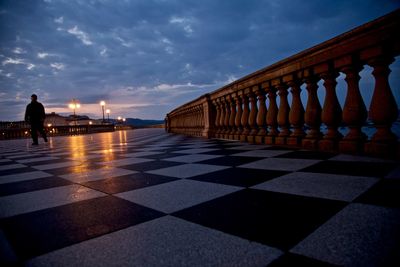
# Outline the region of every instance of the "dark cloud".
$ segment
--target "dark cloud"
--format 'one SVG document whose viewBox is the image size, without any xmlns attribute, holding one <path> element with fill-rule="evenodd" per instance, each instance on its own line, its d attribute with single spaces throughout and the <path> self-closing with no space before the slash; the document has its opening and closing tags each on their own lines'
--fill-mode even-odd
<svg viewBox="0 0 400 267">
<path fill-rule="evenodd" d="M 88 107 L 105 99 L 118 112 L 125 116 L 161 119 L 167 111 L 204 93 L 214 90 L 228 82 L 282 59 L 400 7 L 397 1 L 359 0 L 350 1 L 290 0 L 245 0 L 241 1 L 189 0 L 185 1 L 143 0 L 122 1 L 104 0 L 39 0 L 25 1 L 1 0 L 0 5 L 0 92 L 5 99 L 15 99 L 17 95 L 28 96 L 33 92 L 38 92 L 49 108 L 60 108 L 72 98 L 77 98 Z M 20 111 L 7 112 L 7 102 L 3 102 L 0 120 L 16 118 L 22 111 L 24 105 L 16 106 Z M 81 110 L 85 112 L 96 114 L 97 110 Z"/>
</svg>

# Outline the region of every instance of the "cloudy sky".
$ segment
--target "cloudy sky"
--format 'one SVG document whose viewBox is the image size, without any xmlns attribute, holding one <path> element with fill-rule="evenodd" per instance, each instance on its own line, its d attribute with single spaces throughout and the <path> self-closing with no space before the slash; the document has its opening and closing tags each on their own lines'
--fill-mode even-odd
<svg viewBox="0 0 400 267">
<path fill-rule="evenodd" d="M 99 101 L 105 100 L 112 116 L 137 117 L 147 119 L 162 119 L 168 111 L 198 96 L 216 89 L 236 79 L 385 14 L 400 7 L 399 0 L 264 0 L 63 0 L 0 0 L 0 120 L 21 120 L 31 94 L 36 93 L 48 112 L 71 114 L 67 104 L 75 97 L 83 104 L 78 113 L 96 117 L 102 116 Z M 400 64 L 396 63 L 390 66 L 398 78 Z M 393 78 L 392 87 L 400 85 L 399 79 Z M 372 83 L 370 78 L 363 83 Z"/>
</svg>

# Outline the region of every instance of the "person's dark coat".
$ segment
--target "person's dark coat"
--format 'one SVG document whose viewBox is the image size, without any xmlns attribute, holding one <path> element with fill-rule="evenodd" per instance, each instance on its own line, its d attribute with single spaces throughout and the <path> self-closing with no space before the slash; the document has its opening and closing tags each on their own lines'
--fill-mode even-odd
<svg viewBox="0 0 400 267">
<path fill-rule="evenodd" d="M 25 121 L 26 121 L 32 124 L 43 123 L 45 119 L 45 111 L 44 107 L 41 103 L 36 101 L 32 101 L 31 103 L 27 105 L 25 115 Z"/>
</svg>

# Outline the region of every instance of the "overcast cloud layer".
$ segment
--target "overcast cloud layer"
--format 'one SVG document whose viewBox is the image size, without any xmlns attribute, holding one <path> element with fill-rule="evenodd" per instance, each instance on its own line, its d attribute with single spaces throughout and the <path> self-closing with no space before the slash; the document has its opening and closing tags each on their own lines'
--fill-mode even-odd
<svg viewBox="0 0 400 267">
<path fill-rule="evenodd" d="M 66 104 L 73 98 L 77 98 L 82 104 L 80 112 L 95 117 L 101 117 L 100 100 L 105 100 L 113 116 L 136 117 L 147 119 L 162 119 L 168 111 L 194 98 L 223 86 L 227 83 L 378 17 L 400 7 L 399 0 L 337 0 L 333 1 L 301 0 L 174 0 L 117 0 L 0 0 L 0 120 L 21 120 L 31 94 L 36 93 L 48 112 L 53 111 L 60 113 L 70 112 Z M 398 86 L 399 63 L 391 65 L 394 86 Z"/>
</svg>

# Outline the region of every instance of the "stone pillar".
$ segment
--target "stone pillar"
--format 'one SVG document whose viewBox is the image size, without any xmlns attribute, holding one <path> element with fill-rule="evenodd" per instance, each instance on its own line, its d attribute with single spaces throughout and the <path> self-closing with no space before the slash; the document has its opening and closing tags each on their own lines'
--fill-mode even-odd
<svg viewBox="0 0 400 267">
<path fill-rule="evenodd" d="M 278 109 L 276 101 L 276 88 L 272 86 L 268 86 L 270 87 L 267 87 L 267 91 L 269 102 L 269 106 L 266 118 L 266 122 L 268 127 L 268 133 L 266 137 L 265 138 L 265 143 L 268 144 L 274 144 L 275 140 L 275 139 L 278 135 L 279 134 L 277 121 Z"/>
<path fill-rule="evenodd" d="M 206 138 L 210 138 L 212 137 L 215 130 L 213 123 L 214 118 L 216 115 L 213 108 L 209 95 L 206 95 L 203 103 L 199 108 L 199 125 L 200 135 L 206 137 Z"/>
<path fill-rule="evenodd" d="M 241 123 L 241 119 L 243 111 L 242 106 L 242 95 L 241 95 L 238 93 L 236 93 L 235 96 L 235 100 L 237 112 L 236 111 L 235 121 L 236 131 L 234 135 L 234 139 L 236 140 L 240 140 L 240 134 L 242 133 L 243 129 Z"/>
<path fill-rule="evenodd" d="M 318 87 L 317 83 L 318 83 L 319 78 L 311 74 L 305 78 L 306 88 L 308 92 L 308 96 L 306 108 L 305 113 L 305 121 L 306 125 L 310 128 L 307 133 L 305 137 L 302 141 L 302 146 L 307 149 L 316 149 L 318 146 L 318 142 L 322 136 L 320 129 L 321 123 L 321 110 L 322 112 L 321 106 L 319 102 L 317 93 Z"/>
<path fill-rule="evenodd" d="M 224 122 L 225 130 L 223 134 L 223 138 L 226 139 L 230 138 L 229 137 L 229 133 L 231 129 L 229 125 L 230 111 L 230 105 L 231 107 L 230 100 L 230 99 L 227 95 L 225 98 L 225 115 Z"/>
<path fill-rule="evenodd" d="M 250 132 L 249 124 L 248 123 L 250 110 L 249 112 L 249 101 L 247 93 L 249 92 L 243 92 L 242 98 L 243 100 L 243 111 L 241 119 L 241 124 L 243 128 L 243 130 L 240 136 L 240 141 L 244 142 L 247 141 L 247 137 Z"/>
<path fill-rule="evenodd" d="M 259 106 L 256 121 L 258 128 L 259 129 L 256 136 L 255 137 L 255 143 L 260 144 L 264 143 L 264 139 L 267 133 L 266 126 L 266 117 L 267 113 L 266 102 L 265 92 L 261 88 L 254 93 L 257 95 Z"/>
<path fill-rule="evenodd" d="M 215 108 L 216 114 L 215 118 L 214 125 L 213 137 L 217 137 L 218 132 L 220 129 L 219 122 L 220 116 L 221 112 L 220 114 L 220 109 L 218 101 L 218 99 L 217 99 L 213 101 L 213 104 Z"/>
<path fill-rule="evenodd" d="M 230 130 L 228 139 L 234 139 L 234 135 L 236 132 L 235 120 L 236 114 L 236 105 L 235 98 L 231 96 L 229 96 L 230 102 L 230 115 L 229 122 Z"/>
<path fill-rule="evenodd" d="M 398 117 L 398 108 L 390 86 L 388 78 L 391 71 L 389 65 L 395 60 L 391 57 L 385 57 L 381 56 L 369 60 L 368 63 L 373 69 L 372 73 L 375 79 L 375 84 L 374 91 L 369 111 L 369 117 L 374 124 L 377 131 L 372 137 L 370 142 L 365 147 L 367 153 L 381 156 L 390 155 L 394 155 L 398 137 L 391 131 L 392 123 L 396 121 Z"/>
<path fill-rule="evenodd" d="M 251 130 L 247 138 L 247 141 L 250 143 L 254 143 L 255 139 L 255 135 L 256 136 L 258 131 L 256 121 L 258 109 L 257 106 L 257 98 L 254 92 L 251 92 L 249 95 L 250 108 L 249 121 L 249 126 Z"/>
<path fill-rule="evenodd" d="M 288 92 L 288 88 L 286 84 L 281 83 L 276 87 L 278 91 L 278 94 L 280 98 L 280 102 L 279 109 L 277 117 L 277 121 L 280 128 L 281 129 L 279 135 L 275 139 L 275 144 L 280 145 L 284 145 L 286 144 L 286 140 L 289 136 L 291 133 L 289 129 L 289 115 L 290 109 L 287 98 Z"/>
<path fill-rule="evenodd" d="M 359 73 L 362 69 L 362 67 L 353 64 L 345 67 L 342 70 L 346 76 L 345 80 L 347 84 L 347 93 L 343 110 L 343 120 L 345 124 L 349 127 L 349 133 L 339 143 L 339 150 L 343 152 L 347 152 L 351 153 L 362 152 L 364 144 L 367 137 L 362 131 L 361 128 L 365 122 L 367 117 L 367 111 L 359 89 L 359 82 L 360 78 Z"/>
<path fill-rule="evenodd" d="M 323 85 L 324 85 L 326 92 L 321 118 L 323 123 L 327 126 L 328 129 L 326 134 L 324 135 L 323 140 L 319 141 L 319 149 L 325 151 L 330 151 L 338 149 L 338 142 L 343 136 L 338 130 L 339 125 L 342 121 L 342 110 L 337 97 L 336 92 L 336 86 L 337 84 L 336 79 L 339 74 L 334 71 L 329 71 L 321 74 L 320 76 L 324 81 Z"/>
<path fill-rule="evenodd" d="M 218 138 L 223 138 L 223 137 L 225 130 L 225 118 L 226 112 L 224 99 L 222 98 L 219 99 L 221 105 L 220 106 L 221 111 L 220 120 L 220 130 L 218 136 Z"/>
<path fill-rule="evenodd" d="M 289 80 L 288 84 L 291 88 L 292 100 L 291 108 L 289 114 L 289 122 L 293 128 L 293 132 L 291 134 L 287 139 L 287 145 L 300 146 L 301 142 L 305 135 L 303 128 L 304 128 L 304 108 L 300 97 L 301 91 L 301 83 L 298 79 L 294 79 L 290 81 Z"/>
</svg>

